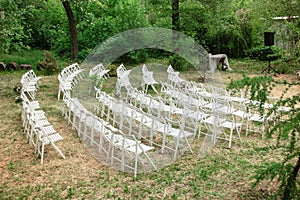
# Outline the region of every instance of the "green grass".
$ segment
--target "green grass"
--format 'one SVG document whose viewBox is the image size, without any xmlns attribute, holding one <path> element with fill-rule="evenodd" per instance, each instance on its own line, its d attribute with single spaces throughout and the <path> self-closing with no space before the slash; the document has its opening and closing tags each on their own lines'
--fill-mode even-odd
<svg viewBox="0 0 300 200">
<path fill-rule="evenodd" d="M 6 64 L 10 62 L 14 62 L 18 64 L 18 66 L 21 64 L 30 64 L 35 65 L 37 62 L 42 60 L 43 58 L 43 51 L 39 50 L 23 50 L 19 51 L 13 52 L 10 54 L 0 54 L 1 60 L 1 62 L 3 62 Z"/>
<path fill-rule="evenodd" d="M 228 73 L 250 74 L 262 74 L 262 71 L 269 65 L 269 61 L 264 61 L 252 60 L 248 58 L 244 58 L 246 59 L 231 59 L 229 60 L 230 66 L 235 70 L 231 71 L 228 71 Z M 282 59 L 277 59 L 279 60 L 271 61 L 270 66 L 276 69 L 281 74 L 296 74 L 296 71 L 299 70 L 299 65 L 295 62 L 286 62 Z"/>
<path fill-rule="evenodd" d="M 0 62 L 2 62 L 6 64 L 6 65 L 10 62 L 14 62 L 19 66 L 22 64 L 28 64 L 32 65 L 32 69 L 36 69 L 37 63 L 43 60 L 44 58 L 44 51 L 42 50 L 30 49 L 32 50 L 27 50 L 23 49 L 25 50 L 16 51 L 9 54 L 0 53 L 0 58 L 1 58 Z M 67 62 L 58 57 L 54 55 L 57 61 L 59 71 L 65 67 L 72 62 L 67 61 Z"/>
<path fill-rule="evenodd" d="M 234 71 L 226 71 L 229 73 L 247 74 L 261 74 L 261 73 L 263 70 L 268 64 L 267 62 L 259 61 L 252 60 L 248 59 L 239 60 L 231 59 L 229 62 L 230 65 L 233 70 Z"/>
</svg>

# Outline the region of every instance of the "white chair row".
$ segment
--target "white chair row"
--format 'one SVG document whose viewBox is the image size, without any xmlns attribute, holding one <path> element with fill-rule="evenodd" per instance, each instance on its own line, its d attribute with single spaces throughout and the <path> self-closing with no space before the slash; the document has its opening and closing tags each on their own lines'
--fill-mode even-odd
<svg viewBox="0 0 300 200">
<path fill-rule="evenodd" d="M 116 84 L 116 88 L 117 94 L 121 94 L 120 93 L 123 86 L 127 91 L 132 87 L 130 81 L 130 74 L 131 70 L 127 70 L 123 64 L 121 64 L 117 69 L 117 75 L 118 79 Z M 153 71 L 149 71 L 146 65 L 144 64 L 143 63 L 142 70 L 142 78 L 141 87 L 143 92 L 147 93 L 149 86 L 151 86 L 155 93 L 159 93 L 158 92 L 155 87 L 156 84 L 160 83 L 155 80 L 153 73 Z M 174 70 L 171 65 L 170 65 L 167 70 L 168 76 L 167 82 L 173 86 L 180 87 L 186 82 L 184 79 L 179 76 L 179 72 L 174 71 Z"/>
<path fill-rule="evenodd" d="M 195 93 L 175 87 L 166 83 L 162 83 L 163 86 L 162 89 L 165 94 L 178 101 L 177 105 L 184 105 L 189 108 L 186 111 L 194 114 L 195 118 L 185 118 L 188 119 L 194 119 L 192 122 L 197 124 L 199 127 L 198 138 L 202 134 L 210 135 L 214 143 L 219 139 L 229 140 L 229 149 L 231 146 L 233 136 L 233 132 L 236 131 L 238 138 L 242 141 L 240 134 L 243 123 L 246 116 L 246 109 L 241 110 L 241 108 L 233 107 L 232 102 L 228 98 L 224 98 L 221 93 L 207 92 L 203 89 L 196 91 L 201 91 L 201 93 Z M 207 130 L 201 131 L 203 123 Z M 226 133 L 226 129 L 231 130 L 228 137 Z M 204 90 L 205 92 L 205 96 L 202 95 Z"/>
<path fill-rule="evenodd" d="M 136 107 L 140 109 L 144 109 L 150 114 L 152 114 L 157 117 L 162 117 L 165 112 L 169 117 L 173 114 L 182 114 L 182 109 L 175 106 L 174 102 L 171 101 L 167 102 L 163 98 L 159 97 L 154 97 L 149 94 L 145 94 L 144 92 L 135 89 L 128 92 L 127 93 L 127 101 L 135 107 Z M 150 113 L 150 111 L 155 111 L 155 113 Z"/>
<path fill-rule="evenodd" d="M 26 93 L 23 91 L 21 92 L 22 106 L 22 114 L 21 112 L 22 123 L 25 132 L 27 136 L 27 139 L 30 145 L 34 145 L 35 149 L 35 154 L 41 157 L 41 164 L 43 164 L 44 157 L 45 145 L 51 144 L 56 151 L 65 159 L 64 155 L 61 151 L 56 145 L 55 143 L 64 139 L 53 127 L 45 115 L 45 112 L 41 109 L 38 101 L 30 101 Z"/>
<path fill-rule="evenodd" d="M 194 136 L 194 129 L 188 131 L 185 126 L 184 121 L 186 120 L 178 121 L 176 122 L 162 116 L 160 117 L 153 116 L 152 114 L 143 112 L 142 109 L 139 109 L 124 102 L 114 99 L 101 90 L 98 90 L 96 95 L 97 101 L 98 112 L 101 118 L 104 118 L 112 124 L 117 126 L 124 132 L 129 135 L 135 135 L 138 139 L 142 139 L 146 141 L 151 145 L 161 147 L 162 153 L 163 153 L 165 149 L 171 150 L 174 154 L 173 158 L 176 159 L 178 154 L 179 148 L 182 149 L 188 148 L 192 153 L 192 151 L 188 137 Z M 181 140 L 183 140 L 184 144 L 181 144 Z M 177 128 L 171 127 L 175 125 Z M 156 139 L 161 137 L 161 140 Z M 169 141 L 170 137 L 173 139 Z"/>
<path fill-rule="evenodd" d="M 127 98 L 129 103 L 139 110 L 142 110 L 153 117 L 173 119 L 172 121 L 176 120 L 181 119 L 185 122 L 185 128 L 190 130 L 196 134 L 197 130 L 201 130 L 202 125 L 202 121 L 209 115 L 200 110 L 198 105 L 193 105 L 188 102 L 184 103 L 181 107 L 178 107 L 175 102 L 171 98 L 167 100 L 160 97 L 154 97 L 148 94 L 146 94 L 140 91 L 133 91 L 128 93 L 128 97 Z"/>
<path fill-rule="evenodd" d="M 78 82 L 84 78 L 84 74 L 83 73 L 84 69 L 81 68 L 78 64 L 79 63 L 75 63 L 70 65 L 69 66 L 64 68 L 58 76 L 59 83 L 58 98 L 58 102 L 60 99 L 61 93 L 70 95 L 70 93 L 74 87 Z"/>
<path fill-rule="evenodd" d="M 292 109 L 284 106 L 278 106 L 276 102 L 275 104 L 269 103 L 265 103 L 261 105 L 259 101 L 250 100 L 246 98 L 242 91 L 235 92 L 229 91 L 225 89 L 212 86 L 205 86 L 201 84 L 194 85 L 196 84 L 190 82 L 186 82 L 187 87 L 183 89 L 184 88 L 175 88 L 169 85 L 168 86 L 169 94 L 172 93 L 174 98 L 176 97 L 176 93 L 175 89 L 181 90 L 181 94 L 177 94 L 177 97 L 181 97 L 180 100 L 188 99 L 182 93 L 186 93 L 190 96 L 197 96 L 200 100 L 198 104 L 203 111 L 207 112 L 220 113 L 221 116 L 224 113 L 232 119 L 232 114 L 236 117 L 245 119 L 242 122 L 245 126 L 246 137 L 248 134 L 248 132 L 260 132 L 263 138 L 265 133 L 269 126 L 275 123 L 274 118 L 274 113 L 268 113 L 274 106 L 278 107 L 278 112 L 283 112 L 287 113 Z M 208 103 L 204 104 L 203 105 L 203 101 Z M 242 129 L 239 127 L 240 131 Z"/>
<path fill-rule="evenodd" d="M 236 130 L 238 136 L 241 141 L 240 131 L 243 123 L 235 121 L 232 115 L 233 109 L 229 109 L 226 103 L 224 105 L 216 103 L 216 98 L 224 100 L 228 97 L 226 91 L 217 89 L 212 87 L 206 88 L 200 84 L 201 89 L 198 84 L 192 83 L 192 84 L 179 77 L 179 72 L 175 72 L 173 68 L 170 65 L 167 70 L 168 74 L 168 80 L 166 83 L 162 83 L 162 91 L 168 96 L 168 106 L 166 102 L 166 98 L 162 100 L 158 100 L 150 96 L 148 96 L 143 93 L 133 89 L 129 90 L 127 89 L 128 98 L 132 104 L 134 100 L 134 106 L 141 105 L 145 106 L 147 110 L 151 110 L 156 109 L 156 117 L 160 117 L 161 111 L 166 111 L 174 114 L 174 110 L 181 112 L 175 113 L 181 115 L 186 120 L 190 120 L 191 124 L 200 126 L 199 127 L 198 135 L 200 135 L 203 123 L 209 124 L 211 120 L 210 116 L 213 111 L 227 114 L 229 119 L 224 119 L 221 124 L 215 125 L 219 128 L 229 128 L 231 133 L 229 137 L 224 137 L 223 139 L 229 140 L 229 147 L 231 147 L 233 132 Z M 212 139 L 217 137 L 217 133 L 213 132 L 212 135 Z M 120 66 L 121 71 L 125 72 L 126 70 L 124 66 Z M 206 125 L 206 130 L 211 131 L 211 126 Z M 245 116 L 238 116 L 242 122 Z M 185 108 L 185 113 L 183 113 L 183 108 Z M 219 135 L 218 138 L 222 138 Z M 192 107 L 195 109 L 190 109 Z M 224 135 L 225 131 L 223 131 Z"/>
<path fill-rule="evenodd" d="M 184 90 L 183 90 L 180 88 L 174 87 L 166 82 L 161 82 L 161 94 L 165 96 L 163 97 L 166 99 L 171 99 L 175 102 L 177 107 L 184 106 L 182 105 L 198 106 L 202 107 L 203 106 L 209 103 L 210 102 L 201 97 L 203 96 L 196 94 L 198 93 L 194 93 Z"/>
<path fill-rule="evenodd" d="M 71 123 L 73 128 L 75 128 L 82 142 L 86 145 L 88 149 L 94 149 L 94 154 L 103 161 L 103 157 L 102 154 L 104 154 L 104 160 L 106 159 L 108 165 L 116 166 L 115 161 L 118 161 L 119 163 L 120 170 L 125 171 L 129 170 L 134 172 L 135 178 L 138 171 L 142 159 L 145 158 L 154 170 L 157 169 L 155 165 L 147 153 L 155 148 L 144 144 L 138 140 L 132 135 L 124 134 L 120 129 L 112 125 L 108 122 L 104 120 L 99 118 L 92 113 L 85 109 L 81 103 L 76 98 L 72 98 L 66 94 L 63 98 L 62 112 L 66 119 Z"/>
<path fill-rule="evenodd" d="M 26 93 L 30 96 L 31 100 L 34 100 L 36 95 L 37 90 L 39 86 L 39 81 L 41 78 L 42 77 L 37 77 L 33 70 L 30 70 L 28 71 L 22 75 L 21 79 L 22 91 Z"/>
<path fill-rule="evenodd" d="M 118 77 L 116 85 L 116 93 L 119 94 L 121 93 L 121 90 L 124 86 L 127 92 L 133 88 L 130 82 L 130 74 L 131 70 L 127 70 L 123 64 L 121 64 L 117 69 L 117 77 Z M 143 92 L 147 93 L 149 86 L 151 86 L 151 87 L 155 93 L 158 93 L 154 85 L 159 83 L 154 79 L 153 72 L 154 71 L 149 71 L 145 64 L 142 67 L 142 78 L 141 87 Z"/>
</svg>

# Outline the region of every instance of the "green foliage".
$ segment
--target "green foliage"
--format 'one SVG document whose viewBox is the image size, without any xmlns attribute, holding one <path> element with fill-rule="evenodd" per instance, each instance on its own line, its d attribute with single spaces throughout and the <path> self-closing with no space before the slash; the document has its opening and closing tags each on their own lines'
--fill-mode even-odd
<svg viewBox="0 0 300 200">
<path fill-rule="evenodd" d="M 177 71 L 183 71 L 189 69 L 191 66 L 191 64 L 190 64 L 183 58 L 178 55 L 175 54 L 169 57 L 169 64 L 172 65 L 173 68 Z"/>
<path fill-rule="evenodd" d="M 77 28 L 78 32 L 79 48 L 80 50 L 79 55 L 79 59 L 82 60 L 89 54 L 91 50 L 101 43 L 103 41 L 116 33 L 116 28 L 114 18 L 108 14 L 109 8 L 104 4 L 97 1 L 93 1 L 88 4 L 85 2 L 80 2 L 83 4 L 79 5 L 77 4 L 75 7 L 74 13 L 77 18 L 79 18 Z"/>
<path fill-rule="evenodd" d="M 257 186 L 260 181 L 267 179 L 273 181 L 277 181 L 281 184 L 276 194 L 284 199 L 290 199 L 297 198 L 300 190 L 299 172 L 300 164 L 300 109 L 296 106 L 300 103 L 300 99 L 299 95 L 295 95 L 289 98 L 284 98 L 284 94 L 289 90 L 292 85 L 299 85 L 299 83 L 289 83 L 285 82 L 281 83 L 276 82 L 269 77 L 253 77 L 255 78 L 244 77 L 243 79 L 236 81 L 232 81 L 227 88 L 234 89 L 245 89 L 246 93 L 250 93 L 250 100 L 258 100 L 260 103 L 259 110 L 262 114 L 266 114 L 265 118 L 272 117 L 273 121 L 273 125 L 267 130 L 267 138 L 275 137 L 277 140 L 277 145 L 271 148 L 276 148 L 278 152 L 281 152 L 282 156 L 281 160 L 262 163 L 257 169 L 256 176 L 253 177 L 257 180 L 253 186 Z M 267 100 L 267 98 L 275 83 L 280 84 L 285 84 L 286 86 L 285 90 L 282 94 L 279 99 L 267 113 L 264 113 L 264 104 Z M 286 107 L 291 110 L 285 111 L 279 110 L 281 109 Z"/>
<path fill-rule="evenodd" d="M 250 15 L 251 13 L 248 7 L 249 6 L 246 1 L 233 1 L 226 3 L 226 7 L 223 2 L 218 1 L 214 1 L 207 4 L 204 4 L 207 11 L 208 31 L 206 35 L 207 39 L 207 44 L 209 52 L 214 54 L 219 53 L 225 53 L 232 57 L 243 57 L 245 49 L 251 48 L 253 44 L 253 40 L 252 36 L 253 28 L 252 24 L 250 22 Z"/>
<path fill-rule="evenodd" d="M 24 9 L 20 9 L 19 7 L 20 1 L 1 0 L 0 4 L 0 8 L 5 12 L 5 17 L 4 19 L 0 19 L 0 52 L 7 53 L 8 53 L 14 50 L 19 50 L 22 48 L 26 47 L 23 42 L 23 41 L 28 35 L 26 34 L 26 30 L 24 30 L 24 25 L 23 27 L 22 21 L 24 18 L 25 13 L 26 15 L 26 10 Z"/>
<path fill-rule="evenodd" d="M 299 14 L 299 1 L 275 0 L 264 0 L 260 2 L 239 0 L 226 2 L 226 7 L 223 1 L 211 0 L 181 0 L 179 5 L 180 23 L 180 31 L 196 40 L 210 53 L 225 53 L 232 58 L 240 58 L 248 55 L 252 58 L 266 60 L 266 50 L 261 47 L 263 40 L 263 31 L 276 31 L 275 38 L 275 43 L 290 42 L 299 42 L 300 28 L 299 20 L 291 20 L 287 23 L 271 20 L 275 16 L 293 16 Z M 172 17 L 171 0 L 153 0 L 149 1 L 131 0 L 115 0 L 109 1 L 105 0 L 83 1 L 74 0 L 70 2 L 74 15 L 78 32 L 79 50 L 79 60 L 83 60 L 96 46 L 110 37 L 118 33 L 135 28 L 151 26 L 172 28 Z M 52 51 L 63 58 L 69 58 L 71 47 L 68 20 L 60 0 L 37 1 L 33 0 L 24 1 L 20 0 L 0 0 L 0 10 L 5 10 L 5 18 L 0 20 L 0 51 L 6 53 L 25 48 L 38 48 Z M 134 63 L 141 62 L 151 57 L 158 57 L 157 51 L 140 50 L 128 53 L 121 59 L 130 60 Z M 275 54 L 272 54 L 272 60 L 277 59 L 281 54 L 285 60 L 295 60 L 294 64 L 299 60 L 300 50 L 299 45 L 287 50 L 286 54 L 279 53 L 274 49 Z"/>
<path fill-rule="evenodd" d="M 259 182 L 263 181 L 264 179 L 268 179 L 274 181 L 276 178 L 280 183 L 281 181 L 281 186 L 277 194 L 279 193 L 283 193 L 284 188 L 287 186 L 287 178 L 292 172 L 293 167 L 292 165 L 288 163 L 283 164 L 282 162 L 263 162 L 257 170 L 256 174 L 253 178 L 257 179 L 256 180 L 256 181 L 253 185 L 253 187 L 257 186 Z M 293 188 L 291 188 L 295 197 L 297 189 L 296 187 L 295 187 Z M 293 186 L 296 186 L 294 183 Z"/>
<path fill-rule="evenodd" d="M 115 15 L 115 24 L 118 32 L 120 32 L 132 29 L 137 28 L 143 27 L 148 25 L 146 18 L 145 8 L 144 7 L 140 0 L 119 0 L 115 7 L 114 13 Z"/>
<path fill-rule="evenodd" d="M 272 82 L 272 78 L 267 76 L 258 76 L 251 78 L 244 75 L 243 74 L 243 79 L 232 81 L 227 85 L 227 89 L 231 89 L 230 90 L 234 89 L 238 90 L 240 89 L 244 89 L 244 96 L 248 97 L 251 100 L 259 101 L 260 103 L 259 105 L 260 109 L 263 109 L 263 104 L 266 103 L 268 97 L 271 91 L 273 86 Z"/>
<path fill-rule="evenodd" d="M 147 17 L 148 21 L 151 26 L 168 28 L 172 28 L 172 18 L 171 20 L 172 12 L 172 7 L 171 9 L 172 1 L 170 0 L 150 0 L 145 4 Z"/>
<path fill-rule="evenodd" d="M 103 84 L 105 81 L 105 79 L 103 78 L 99 78 L 97 74 L 94 74 L 88 78 L 90 78 L 90 88 L 89 92 L 92 93 L 90 92 L 94 90 L 94 87 L 101 89 Z"/>
<path fill-rule="evenodd" d="M 285 62 L 282 60 L 278 60 L 278 63 L 277 61 L 273 62 L 273 65 L 277 67 L 276 68 L 280 74 L 294 74 L 299 70 L 299 66 L 297 65 L 293 62 Z"/>
<path fill-rule="evenodd" d="M 31 49 L 32 50 L 26 50 L 14 51 L 9 54 L 1 53 L 0 52 L 1 61 L 5 63 L 14 62 L 19 66 L 22 64 L 30 64 L 34 67 L 36 64 L 38 62 L 43 59 L 43 51 L 39 50 L 35 50 Z"/>
<path fill-rule="evenodd" d="M 44 60 L 37 63 L 37 68 L 38 70 L 42 70 L 42 72 L 46 75 L 50 75 L 54 74 L 57 70 L 57 62 L 55 58 L 56 57 L 53 57 L 52 53 L 48 51 L 45 51 L 44 54 Z"/>
<path fill-rule="evenodd" d="M 142 63 L 146 62 L 146 61 L 149 57 L 149 55 L 147 49 L 141 49 L 137 50 L 131 51 L 123 55 L 119 58 L 118 57 L 117 62 L 121 62 L 127 64 L 135 64 Z"/>
<path fill-rule="evenodd" d="M 110 65 L 106 67 L 109 71 L 108 73 L 110 77 L 116 77 L 117 75 L 117 70 L 118 66 L 113 64 Z"/>
<path fill-rule="evenodd" d="M 269 47 L 271 48 L 264 46 L 260 46 L 253 48 L 246 51 L 246 55 L 250 57 L 252 59 L 257 59 L 261 61 L 268 61 L 270 59 L 272 61 L 279 59 L 281 57 L 279 49 L 275 47 Z"/>
</svg>

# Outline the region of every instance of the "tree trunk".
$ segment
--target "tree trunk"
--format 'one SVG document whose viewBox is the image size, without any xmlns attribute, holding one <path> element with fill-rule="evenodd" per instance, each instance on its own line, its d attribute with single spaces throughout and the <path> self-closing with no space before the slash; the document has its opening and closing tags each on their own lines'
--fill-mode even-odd
<svg viewBox="0 0 300 200">
<path fill-rule="evenodd" d="M 174 50 L 172 51 L 174 54 L 178 54 L 179 50 L 178 42 L 180 38 L 179 30 L 180 28 L 179 11 L 179 0 L 172 0 L 172 29 L 176 31 L 173 31 L 173 44 Z M 175 65 L 176 64 L 174 62 L 173 65 Z M 173 66 L 175 67 L 177 66 Z"/>
<path fill-rule="evenodd" d="M 291 190 L 296 189 L 293 185 L 296 184 L 296 178 L 300 168 L 300 155 L 296 164 L 293 169 L 292 173 L 289 177 L 288 179 L 287 186 L 286 186 L 284 191 L 284 195 L 282 199 L 284 200 L 288 200 L 291 199 Z"/>
<path fill-rule="evenodd" d="M 179 31 L 180 27 L 178 26 L 180 25 L 179 20 L 179 0 L 172 0 L 172 29 L 178 31 Z"/>
<path fill-rule="evenodd" d="M 67 14 L 67 15 L 69 22 L 70 31 L 71 39 L 71 60 L 75 60 L 77 59 L 79 50 L 78 45 L 78 35 L 75 22 L 73 13 L 69 3 L 69 1 L 64 0 L 62 3 Z"/>
</svg>

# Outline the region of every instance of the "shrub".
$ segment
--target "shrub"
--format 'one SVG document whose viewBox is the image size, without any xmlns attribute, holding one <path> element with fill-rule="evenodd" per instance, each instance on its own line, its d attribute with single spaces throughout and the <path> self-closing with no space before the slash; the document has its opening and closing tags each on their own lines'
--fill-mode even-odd
<svg viewBox="0 0 300 200">
<path fill-rule="evenodd" d="M 118 66 L 113 64 L 110 65 L 106 67 L 108 68 L 106 69 L 110 70 L 108 73 L 110 77 L 116 77 L 117 75 L 117 70 Z"/>
<path fill-rule="evenodd" d="M 43 72 L 46 75 L 50 75 L 54 74 L 57 70 L 58 69 L 57 66 L 57 62 L 55 58 L 53 56 L 51 52 L 47 51 L 45 51 L 44 54 L 44 60 L 37 63 L 37 68 L 38 70 Z"/>
<path fill-rule="evenodd" d="M 280 58 L 281 58 L 281 56 L 278 48 L 272 47 L 269 50 L 269 47 L 264 46 L 260 46 L 258 47 L 257 47 L 247 50 L 246 53 L 247 56 L 253 59 L 257 59 L 261 61 L 268 61 L 270 57 L 270 59 L 271 61 L 276 60 Z"/>
<path fill-rule="evenodd" d="M 182 71 L 187 70 L 190 66 L 190 64 L 183 58 L 177 55 L 172 55 L 174 56 L 170 56 L 169 59 L 169 64 L 172 65 L 173 68 L 178 71 Z"/>
<path fill-rule="evenodd" d="M 102 86 L 105 80 L 104 78 L 100 78 L 99 79 L 98 74 L 95 74 L 89 77 L 90 79 L 90 86 L 89 93 L 94 90 L 94 87 L 98 88 L 102 88 Z"/>
</svg>

